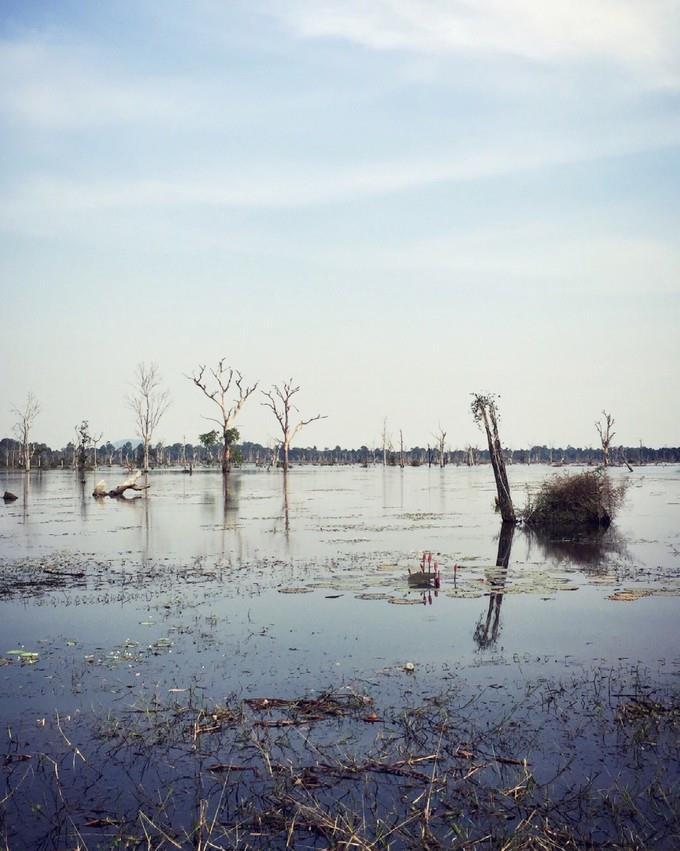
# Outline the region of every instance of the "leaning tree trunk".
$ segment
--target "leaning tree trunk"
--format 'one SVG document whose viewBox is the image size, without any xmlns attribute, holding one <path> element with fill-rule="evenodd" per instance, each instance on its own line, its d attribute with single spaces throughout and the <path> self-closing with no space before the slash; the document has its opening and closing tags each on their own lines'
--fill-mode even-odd
<svg viewBox="0 0 680 851">
<path fill-rule="evenodd" d="M 503 523 L 517 523 L 512 500 L 496 422 L 492 411 L 489 415 L 485 410 L 484 415 L 484 424 L 488 442 L 490 457 L 496 483 L 498 504 Z"/>
</svg>

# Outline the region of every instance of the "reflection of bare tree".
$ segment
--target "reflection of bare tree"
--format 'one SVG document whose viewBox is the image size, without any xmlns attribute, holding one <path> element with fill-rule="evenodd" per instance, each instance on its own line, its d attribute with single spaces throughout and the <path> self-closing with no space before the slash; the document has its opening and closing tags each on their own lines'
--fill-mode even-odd
<svg viewBox="0 0 680 851">
<path fill-rule="evenodd" d="M 542 535 L 533 531 L 525 530 L 530 546 L 535 543 L 540 549 L 542 557 L 558 564 L 570 562 L 595 572 L 602 572 L 606 567 L 611 557 L 615 556 L 619 559 L 630 560 L 626 541 L 615 528 L 611 527 L 605 531 L 600 531 L 575 538 L 561 538 Z"/>
<path fill-rule="evenodd" d="M 143 533 L 144 537 L 142 559 L 142 565 L 145 566 L 149 563 L 151 555 L 151 538 L 150 507 L 150 500 L 146 497 L 143 501 Z"/>
<path fill-rule="evenodd" d="M 286 536 L 288 536 L 290 531 L 289 518 L 288 484 L 288 477 L 286 472 L 284 472 L 283 481 L 283 513 L 284 525 Z"/>
<path fill-rule="evenodd" d="M 500 629 L 500 616 L 515 527 L 513 523 L 502 523 L 498 544 L 496 567 L 502 569 L 490 573 L 491 590 L 486 618 L 480 617 L 474 631 L 474 641 L 481 650 L 487 648 L 496 642 Z"/>
<path fill-rule="evenodd" d="M 79 483 L 80 495 L 80 513 L 83 520 L 87 520 L 88 509 L 91 499 L 89 495 L 85 490 L 86 481 L 83 477 Z"/>
<path fill-rule="evenodd" d="M 22 498 L 23 512 L 22 512 L 24 524 L 28 520 L 31 484 L 31 476 L 26 476 L 24 480 L 24 484 Z"/>
<path fill-rule="evenodd" d="M 241 480 L 239 476 L 235 475 L 230 478 L 226 477 L 223 480 L 223 528 L 226 529 L 231 525 L 235 525 L 236 515 L 238 514 L 239 502 L 239 495 L 241 487 Z"/>
</svg>

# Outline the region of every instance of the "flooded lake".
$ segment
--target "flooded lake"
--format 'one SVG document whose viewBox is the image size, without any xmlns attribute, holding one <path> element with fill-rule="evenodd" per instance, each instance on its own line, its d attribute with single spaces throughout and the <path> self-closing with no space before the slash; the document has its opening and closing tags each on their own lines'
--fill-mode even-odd
<svg viewBox="0 0 680 851">
<path fill-rule="evenodd" d="M 212 819 L 213 847 L 284 847 L 289 842 L 317 848 L 345 840 L 320 818 L 341 806 L 332 795 L 339 778 L 348 783 L 345 802 L 370 798 L 373 816 L 364 818 L 364 832 L 374 841 L 389 811 L 396 823 L 415 807 L 414 778 L 393 766 L 419 752 L 441 817 L 426 824 L 438 841 L 492 847 L 512 830 L 527 829 L 517 794 L 510 815 L 498 816 L 497 805 L 450 800 L 456 759 L 477 765 L 475 780 L 487 795 L 502 771 L 532 771 L 531 795 L 548 781 L 561 802 L 585 777 L 601 798 L 626 777 L 648 791 L 663 758 L 669 788 L 677 787 L 678 772 L 667 759 L 677 752 L 677 729 L 658 732 L 656 760 L 633 765 L 629 741 L 620 746 L 619 713 L 644 701 L 676 724 L 680 574 L 680 468 L 645 467 L 612 476 L 630 480 L 626 501 L 613 527 L 600 537 L 579 542 L 537 539 L 521 529 L 502 539 L 491 470 L 482 466 L 435 468 L 294 468 L 288 476 L 251 469 L 232 472 L 226 495 L 218 472 L 152 472 L 148 494 L 139 499 L 92 499 L 95 480 L 120 481 L 119 470 L 89 472 L 84 486 L 71 471 L 0 475 L 0 489 L 17 493 L 17 501 L 0 506 L 0 721 L 10 733 L 4 746 L 3 829 L 10 846 L 83 847 L 182 847 L 197 844 L 197 800 Z M 516 506 L 554 470 L 536 465 L 508 468 Z M 440 587 L 412 588 L 407 580 L 427 552 L 442 570 Z M 354 766 L 369 753 L 388 779 L 366 792 L 366 772 L 349 776 L 346 759 Z M 410 847 L 423 841 L 423 817 L 391 835 L 384 847 Z M 632 818 L 593 820 L 594 840 L 618 841 Z M 449 774 L 444 773 L 443 727 L 432 720 L 446 703 L 448 719 L 459 717 L 458 738 L 448 744 Z M 663 831 L 634 834 L 659 847 L 674 847 L 678 825 L 664 809 Z M 494 747 L 509 750 L 501 760 L 478 742 L 515 712 L 526 724 L 503 729 Z M 341 750 L 346 762 L 333 783 L 308 783 L 301 772 L 338 763 Z M 273 808 L 273 761 L 289 770 L 291 787 Z M 273 742 L 265 757 L 260 733 L 302 731 L 300 737 Z M 266 806 L 287 818 L 293 805 L 298 820 L 289 837 Z M 559 830 L 576 829 L 575 805 L 564 803 Z M 573 751 L 568 767 L 557 766 L 567 733 Z M 599 713 L 612 721 L 606 731 L 583 723 Z M 412 712 L 422 726 L 405 735 L 404 713 Z M 334 694 L 305 715 L 305 699 Z M 390 763 L 379 746 L 400 740 Z M 173 806 L 159 803 L 172 786 L 177 794 Z M 574 697 L 579 711 L 561 706 Z M 347 695 L 363 696 L 348 709 Z"/>
</svg>

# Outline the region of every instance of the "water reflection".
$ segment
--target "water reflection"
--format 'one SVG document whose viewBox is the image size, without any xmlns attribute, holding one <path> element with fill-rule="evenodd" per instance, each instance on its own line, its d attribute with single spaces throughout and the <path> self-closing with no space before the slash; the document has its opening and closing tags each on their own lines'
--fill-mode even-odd
<svg viewBox="0 0 680 851">
<path fill-rule="evenodd" d="M 283 478 L 283 516 L 285 533 L 287 540 L 290 532 L 289 513 L 288 484 L 288 476 L 286 471 L 284 471 Z"/>
<path fill-rule="evenodd" d="M 529 552 L 534 544 L 538 547 L 542 560 L 551 560 L 557 564 L 566 562 L 575 564 L 592 570 L 605 567 L 613 556 L 627 560 L 631 559 L 625 538 L 612 526 L 605 531 L 597 532 L 576 538 L 558 538 L 540 534 L 534 531 L 525 530 Z"/>
<path fill-rule="evenodd" d="M 514 524 L 504 523 L 501 527 L 498 544 L 496 567 L 501 569 L 487 571 L 487 576 L 491 589 L 486 617 L 481 616 L 475 628 L 474 635 L 474 640 L 480 650 L 494 645 L 497 640 L 500 629 L 500 617 L 512 545 L 515 529 Z"/>
<path fill-rule="evenodd" d="M 143 507 L 142 518 L 143 544 L 142 553 L 142 564 L 145 566 L 150 562 L 152 554 L 151 547 L 151 524 L 150 501 L 148 497 L 148 491 L 145 491 L 142 503 Z M 144 474 L 144 484 L 148 486 L 148 474 Z"/>
<path fill-rule="evenodd" d="M 235 528 L 239 509 L 239 499 L 242 483 L 241 478 L 233 475 L 223 476 L 223 486 L 222 490 L 223 502 L 223 529 L 231 528 Z"/>
<path fill-rule="evenodd" d="M 86 487 L 86 481 L 84 476 L 79 480 L 78 489 L 79 487 L 80 507 L 80 516 L 83 521 L 87 520 L 88 512 L 88 508 L 92 500 L 89 491 Z"/>
<path fill-rule="evenodd" d="M 421 601 L 424 606 L 433 605 L 434 600 L 439 597 L 439 591 L 435 588 L 420 591 Z"/>
<path fill-rule="evenodd" d="M 28 509 L 30 501 L 31 479 L 31 475 L 25 475 L 24 478 L 22 508 L 23 519 L 25 523 L 29 515 Z"/>
</svg>

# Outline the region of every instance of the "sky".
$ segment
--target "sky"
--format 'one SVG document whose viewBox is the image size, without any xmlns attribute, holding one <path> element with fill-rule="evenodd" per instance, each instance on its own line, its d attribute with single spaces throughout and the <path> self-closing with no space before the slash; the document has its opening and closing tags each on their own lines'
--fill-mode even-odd
<svg viewBox="0 0 680 851">
<path fill-rule="evenodd" d="M 110 441 L 135 436 L 134 417 L 127 404 L 137 363 L 156 362 L 173 401 L 153 440 L 195 442 L 213 411 L 186 375 L 223 358 L 263 390 L 293 377 L 301 416 L 327 415 L 298 434 L 298 445 L 378 445 L 385 417 L 393 442 L 424 446 L 441 425 L 452 448 L 484 443 L 468 411 L 471 392 L 499 393 L 505 445 L 596 446 L 594 422 L 605 409 L 616 417 L 616 444 L 659 446 L 680 444 L 680 1 L 670 0 L 303 0 L 124 0 L 93 2 L 2 0 L 0 20 L 0 433 L 8 436 L 29 391 L 42 405 L 32 436 L 55 447 L 64 446 L 83 417 Z M 242 439 L 268 443 L 278 435 L 276 421 L 254 393 L 237 422 Z"/>
</svg>

